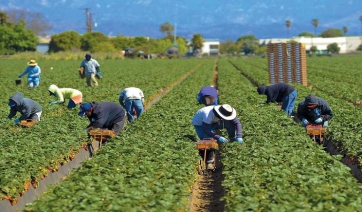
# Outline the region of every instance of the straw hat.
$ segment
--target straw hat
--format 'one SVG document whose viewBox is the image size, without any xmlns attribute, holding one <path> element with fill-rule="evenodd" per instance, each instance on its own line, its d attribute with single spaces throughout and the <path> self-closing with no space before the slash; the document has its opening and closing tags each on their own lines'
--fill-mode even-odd
<svg viewBox="0 0 362 212">
<path fill-rule="evenodd" d="M 236 118 L 236 110 L 228 104 L 224 104 L 222 105 L 218 105 L 214 107 L 214 110 L 222 119 L 227 120 L 234 120 L 232 119 Z"/>
<path fill-rule="evenodd" d="M 31 60 L 26 64 L 29 66 L 36 66 L 37 64 L 35 60 Z"/>
</svg>

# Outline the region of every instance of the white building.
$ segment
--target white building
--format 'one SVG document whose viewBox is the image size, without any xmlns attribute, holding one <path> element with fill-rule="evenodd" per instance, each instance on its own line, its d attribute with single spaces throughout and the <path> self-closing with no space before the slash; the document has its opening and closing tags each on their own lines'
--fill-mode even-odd
<svg viewBox="0 0 362 212">
<path fill-rule="evenodd" d="M 192 49 L 191 42 L 188 42 L 187 47 L 188 45 L 189 49 L 187 53 L 189 55 L 199 55 L 197 54 L 205 55 L 203 54 L 212 55 L 219 55 L 219 51 L 220 43 L 219 39 L 204 39 L 203 46 L 201 49 L 201 52 L 197 51 L 193 52 L 194 50 Z"/>
<path fill-rule="evenodd" d="M 316 46 L 317 49 L 319 53 L 327 53 L 327 47 L 328 45 L 333 43 L 337 43 L 338 47 L 340 47 L 340 52 L 338 53 L 348 53 L 355 52 L 358 47 L 358 46 L 362 44 L 362 38 L 360 37 L 335 37 L 331 38 L 309 37 L 294 37 L 291 39 L 280 39 L 276 38 L 266 39 L 260 39 L 259 42 L 260 45 L 266 45 L 270 43 L 283 43 L 287 42 L 291 40 L 295 41 L 299 43 L 304 43 L 305 45 L 306 50 L 309 51 L 312 46 Z"/>
<path fill-rule="evenodd" d="M 217 39 L 204 39 L 202 50 L 202 54 L 214 55 L 218 55 L 219 53 L 220 41 Z"/>
</svg>

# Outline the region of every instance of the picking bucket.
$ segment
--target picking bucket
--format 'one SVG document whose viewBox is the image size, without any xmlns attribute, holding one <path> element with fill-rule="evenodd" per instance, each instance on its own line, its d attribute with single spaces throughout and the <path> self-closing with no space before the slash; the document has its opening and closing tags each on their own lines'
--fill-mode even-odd
<svg viewBox="0 0 362 212">
<path fill-rule="evenodd" d="M 17 79 L 19 80 L 15 80 L 16 85 L 20 85 L 21 84 L 21 80 Z"/>
</svg>

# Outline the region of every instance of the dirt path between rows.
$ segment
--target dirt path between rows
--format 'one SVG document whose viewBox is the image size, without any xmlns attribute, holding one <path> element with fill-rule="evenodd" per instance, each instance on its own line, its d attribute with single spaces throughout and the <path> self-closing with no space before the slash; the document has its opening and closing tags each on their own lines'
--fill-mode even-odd
<svg viewBox="0 0 362 212">
<path fill-rule="evenodd" d="M 193 186 L 192 195 L 190 203 L 190 207 L 189 212 L 220 212 L 224 211 L 225 205 L 225 201 L 221 199 L 224 196 L 225 190 L 222 185 L 222 182 L 224 177 L 222 173 L 222 169 L 223 165 L 221 159 L 220 149 L 217 153 L 216 168 L 215 172 L 209 171 L 205 174 L 200 174 L 197 179 L 197 180 Z M 213 84 L 215 88 L 218 88 L 218 60 L 216 59 L 214 64 L 212 84 Z"/>
<path fill-rule="evenodd" d="M 226 202 L 220 199 L 224 196 L 225 190 L 222 186 L 222 182 L 224 177 L 222 173 L 222 164 L 220 160 L 217 160 L 216 164 L 216 168 L 215 173 L 211 171 L 204 175 L 199 175 L 197 181 L 193 186 L 192 197 L 190 205 L 190 212 L 220 212 L 224 211 L 225 203 Z M 219 158 L 222 156 L 218 153 L 217 158 Z"/>
</svg>

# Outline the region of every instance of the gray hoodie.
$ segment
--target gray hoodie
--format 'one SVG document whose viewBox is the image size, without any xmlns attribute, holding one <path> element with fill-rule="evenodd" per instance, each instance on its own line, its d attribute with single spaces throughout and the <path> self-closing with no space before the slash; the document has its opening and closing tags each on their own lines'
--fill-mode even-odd
<svg viewBox="0 0 362 212">
<path fill-rule="evenodd" d="M 11 119 L 12 118 L 16 115 L 17 112 L 19 112 L 23 115 L 19 118 L 20 122 L 21 120 L 25 120 L 34 114 L 42 111 L 42 108 L 40 104 L 33 100 L 28 98 L 24 98 L 22 94 L 19 92 L 17 92 L 17 93 L 11 96 L 9 100 L 14 101 L 16 104 L 17 105 L 10 108 L 10 113 L 8 117 L 9 118 Z"/>
<path fill-rule="evenodd" d="M 323 99 L 312 94 L 309 94 L 307 97 L 298 104 L 297 113 L 298 118 L 301 120 L 304 118 L 313 123 L 317 118 L 322 117 L 323 121 L 327 121 L 331 119 L 333 116 L 332 110 L 331 109 L 327 102 Z M 317 106 L 315 109 L 311 109 L 306 106 L 310 105 L 314 105 L 312 104 L 317 104 Z M 320 114 L 316 114 L 316 109 L 318 109 L 319 113 Z"/>
</svg>

